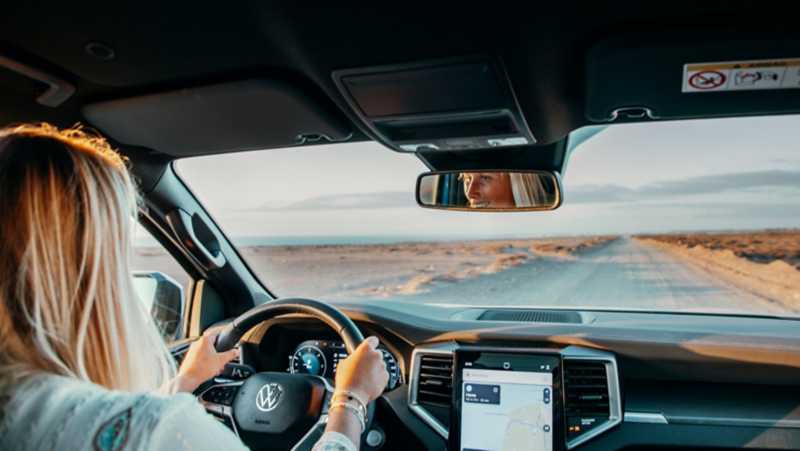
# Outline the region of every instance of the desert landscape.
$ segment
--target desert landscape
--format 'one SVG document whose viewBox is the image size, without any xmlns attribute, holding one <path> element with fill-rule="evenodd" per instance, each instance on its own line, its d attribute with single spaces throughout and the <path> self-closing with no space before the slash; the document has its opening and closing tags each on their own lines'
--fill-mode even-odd
<svg viewBox="0 0 800 451">
<path fill-rule="evenodd" d="M 286 293 L 291 296 L 337 298 L 363 297 L 386 298 L 392 295 L 411 295 L 423 293 L 433 284 L 455 282 L 500 272 L 549 255 L 568 257 L 575 252 L 611 241 L 614 237 L 583 237 L 527 240 L 504 240 L 398 243 L 390 244 L 297 246 L 266 246 L 242 248 L 241 252 L 251 265 L 264 271 L 255 270 L 264 277 L 268 273 L 272 281 L 269 286 L 276 293 Z"/>
<path fill-rule="evenodd" d="M 239 248 L 242 255 L 272 292 L 282 297 L 307 297 L 321 299 L 395 299 L 413 302 L 448 304 L 488 304 L 679 310 L 749 312 L 776 314 L 800 314 L 800 230 L 739 233 L 706 233 L 661 235 L 578 237 L 466 241 L 412 242 L 381 244 L 284 246 L 255 246 Z M 136 248 L 134 264 L 136 270 L 157 270 L 167 273 L 180 282 L 188 282 L 188 278 L 161 248 Z"/>
<path fill-rule="evenodd" d="M 767 264 L 780 260 L 800 270 L 800 231 L 794 230 L 780 230 L 776 231 L 763 231 L 747 233 L 716 233 L 696 234 L 648 235 L 642 237 L 670 244 L 691 248 L 698 246 L 711 250 L 729 250 L 736 256 L 757 263 Z"/>
<path fill-rule="evenodd" d="M 726 283 L 764 298 L 766 302 L 778 302 L 789 306 L 800 305 L 800 230 L 784 230 L 782 231 L 765 231 L 746 233 L 733 233 L 683 234 L 640 236 L 637 238 L 657 245 L 694 265 L 701 271 L 708 271 Z"/>
</svg>

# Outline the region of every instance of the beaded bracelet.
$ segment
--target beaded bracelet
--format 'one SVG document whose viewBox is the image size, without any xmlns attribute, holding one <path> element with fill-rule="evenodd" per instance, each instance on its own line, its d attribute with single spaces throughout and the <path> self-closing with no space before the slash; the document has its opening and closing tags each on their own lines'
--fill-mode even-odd
<svg viewBox="0 0 800 451">
<path fill-rule="evenodd" d="M 336 390 L 331 397 L 331 403 L 333 403 L 337 397 L 344 396 L 346 401 L 355 401 L 363 416 L 366 418 L 367 414 L 367 409 L 366 405 L 360 397 L 354 393 L 348 390 Z"/>
<path fill-rule="evenodd" d="M 340 402 L 333 404 L 329 410 L 329 415 L 338 408 L 344 408 L 350 411 L 355 414 L 358 419 L 360 423 L 361 429 L 361 433 L 365 432 L 366 424 L 366 419 L 359 409 L 351 404 L 344 402 Z"/>
</svg>

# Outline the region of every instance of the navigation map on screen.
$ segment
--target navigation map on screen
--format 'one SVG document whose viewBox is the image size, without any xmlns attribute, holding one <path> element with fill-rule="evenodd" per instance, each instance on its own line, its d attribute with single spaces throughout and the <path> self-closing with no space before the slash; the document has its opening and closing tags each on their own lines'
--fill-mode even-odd
<svg viewBox="0 0 800 451">
<path fill-rule="evenodd" d="M 522 372 L 465 368 L 462 375 L 461 446 L 462 451 L 513 451 L 518 450 L 553 451 L 553 433 L 552 374 L 544 372 Z"/>
</svg>

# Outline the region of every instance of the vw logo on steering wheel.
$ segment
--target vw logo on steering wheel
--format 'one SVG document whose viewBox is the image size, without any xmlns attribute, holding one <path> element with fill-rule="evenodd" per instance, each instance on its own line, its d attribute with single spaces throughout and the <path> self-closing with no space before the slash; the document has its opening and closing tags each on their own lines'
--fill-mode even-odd
<svg viewBox="0 0 800 451">
<path fill-rule="evenodd" d="M 281 399 L 283 393 L 281 387 L 277 384 L 266 384 L 258 391 L 255 402 L 257 408 L 263 412 L 267 412 L 273 410 L 277 406 Z"/>
</svg>

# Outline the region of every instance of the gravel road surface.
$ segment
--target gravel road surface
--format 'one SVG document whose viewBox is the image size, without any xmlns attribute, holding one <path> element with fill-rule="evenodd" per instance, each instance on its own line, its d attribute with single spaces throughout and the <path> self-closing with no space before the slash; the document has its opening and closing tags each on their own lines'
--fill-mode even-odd
<svg viewBox="0 0 800 451">
<path fill-rule="evenodd" d="M 751 312 L 765 314 L 788 313 L 785 307 L 771 303 L 765 299 L 726 284 L 712 274 L 693 264 L 644 242 L 628 237 L 622 237 L 616 241 L 566 257 L 544 257 L 497 273 L 453 282 L 440 281 L 430 284 L 427 292 L 401 296 L 392 296 L 392 299 L 429 303 L 483 305 L 503 305 L 593 307 L 632 309 L 673 310 L 728 310 L 734 312 Z"/>
</svg>

